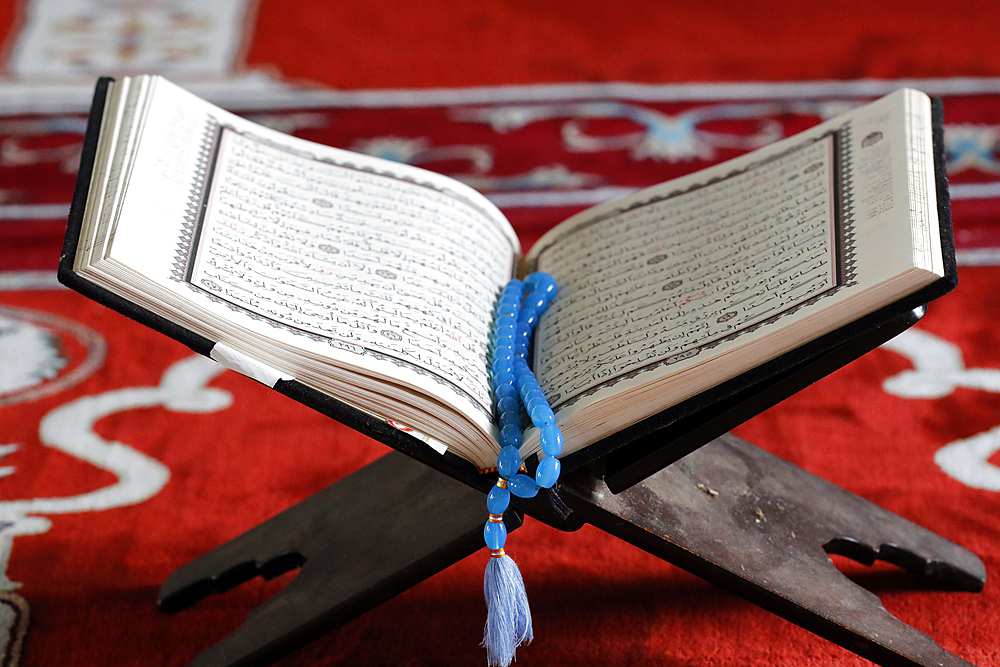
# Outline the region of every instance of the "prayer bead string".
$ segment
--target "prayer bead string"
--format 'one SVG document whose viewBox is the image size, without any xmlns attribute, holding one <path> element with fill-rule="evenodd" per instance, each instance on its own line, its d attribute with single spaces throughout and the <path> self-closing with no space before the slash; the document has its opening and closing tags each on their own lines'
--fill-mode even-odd
<svg viewBox="0 0 1000 667">
<path fill-rule="evenodd" d="M 496 558 L 502 555 L 507 533 L 501 518 L 509 503 L 511 494 L 524 498 L 536 496 L 539 487 L 551 488 L 559 478 L 561 465 L 557 456 L 562 452 L 563 439 L 550 406 L 525 359 L 535 327 L 557 291 L 556 281 L 548 274 L 539 272 L 528 275 L 524 281 L 513 280 L 503 289 L 497 309 L 492 366 L 492 383 L 499 421 L 499 443 L 501 447 L 497 462 L 499 480 L 487 496 L 487 506 L 490 516 L 484 529 L 484 539 Z M 523 440 L 521 426 L 525 413 L 533 425 L 541 430 L 541 445 L 546 457 L 539 463 L 534 479 L 518 472 L 521 467 L 520 447 Z"/>
<path fill-rule="evenodd" d="M 483 644 L 486 648 L 490 667 L 506 667 L 514 658 L 517 646 L 532 641 L 533 635 L 530 612 L 521 575 L 513 561 L 504 551 L 507 533 L 503 518 L 512 494 L 524 498 L 534 497 L 540 488 L 551 488 L 559 477 L 561 465 L 557 457 L 563 450 L 563 439 L 553 412 L 525 358 L 530 347 L 531 337 L 540 318 L 557 292 L 556 282 L 549 274 L 532 273 L 523 281 L 512 279 L 504 289 L 497 306 L 491 367 L 491 384 L 497 409 L 500 451 L 497 460 L 498 480 L 487 496 L 488 519 L 484 528 L 484 539 L 491 552 L 484 582 L 484 590 L 488 612 Z M 525 474 L 519 449 L 523 442 L 522 425 L 525 415 L 540 431 L 542 451 L 546 454 L 537 467 L 534 478 Z"/>
</svg>

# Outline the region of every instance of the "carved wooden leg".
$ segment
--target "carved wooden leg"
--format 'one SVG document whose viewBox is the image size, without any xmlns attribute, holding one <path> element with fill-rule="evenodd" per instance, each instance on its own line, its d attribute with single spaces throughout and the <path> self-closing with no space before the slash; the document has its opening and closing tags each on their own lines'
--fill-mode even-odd
<svg viewBox="0 0 1000 667">
<path fill-rule="evenodd" d="M 985 583 L 985 567 L 975 555 L 932 533 L 732 435 L 725 435 L 616 496 L 596 477 L 580 472 L 563 481 L 568 502 L 591 524 L 691 572 L 880 665 L 958 666 L 971 664 L 942 649 L 934 640 L 887 613 L 878 598 L 840 573 L 826 554 L 839 553 L 871 565 L 876 559 L 895 563 L 935 586 L 964 591 L 979 591 Z"/>
</svg>

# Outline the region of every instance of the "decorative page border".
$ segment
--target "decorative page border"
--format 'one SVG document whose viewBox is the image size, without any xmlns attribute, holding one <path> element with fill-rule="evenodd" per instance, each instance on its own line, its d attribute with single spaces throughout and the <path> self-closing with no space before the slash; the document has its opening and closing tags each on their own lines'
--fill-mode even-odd
<svg viewBox="0 0 1000 667">
<path fill-rule="evenodd" d="M 689 359 L 707 350 L 774 323 L 781 319 L 834 294 L 846 287 L 856 285 L 856 268 L 855 227 L 852 177 L 850 168 L 852 161 L 850 146 L 851 132 L 850 121 L 839 127 L 805 141 L 777 154 L 748 164 L 727 174 L 606 212 L 576 229 L 603 221 L 620 214 L 682 195 L 742 174 L 820 141 L 831 139 L 833 146 L 832 158 L 834 211 L 833 225 L 835 268 L 835 284 L 830 288 L 803 301 L 794 304 L 774 315 L 722 337 L 609 378 L 565 398 L 555 391 L 550 398 L 554 411 L 573 406 L 581 400 L 623 381 L 635 378 L 648 372 Z M 539 258 L 553 244 L 566 236 L 562 235 L 553 240 L 537 254 Z"/>
<path fill-rule="evenodd" d="M 177 242 L 171 279 L 186 285 L 198 294 L 256 321 L 266 323 L 274 328 L 307 338 L 359 356 L 366 356 L 410 370 L 454 391 L 465 398 L 480 412 L 492 421 L 493 417 L 492 405 L 484 406 L 470 393 L 441 374 L 389 353 L 333 337 L 298 328 L 244 308 L 208 291 L 191 281 L 191 277 L 207 210 L 207 203 L 211 190 L 223 133 L 229 131 L 297 156 L 343 168 L 367 173 L 431 189 L 441 194 L 461 201 L 490 219 L 496 218 L 473 201 L 449 189 L 439 187 L 432 183 L 368 167 L 360 167 L 350 162 L 317 156 L 309 151 L 298 150 L 258 136 L 250 132 L 242 132 L 210 116 L 203 134 L 197 165 L 197 173 L 191 185 L 181 238 Z M 511 243 L 511 252 L 516 255 L 516 247 Z"/>
<path fill-rule="evenodd" d="M 191 261 L 197 249 L 198 235 L 200 231 L 220 145 L 223 126 L 213 116 L 209 116 L 202 132 L 202 137 L 194 170 L 194 179 L 190 187 L 182 228 L 182 234 L 177 243 L 171 278 L 177 282 L 186 283 L 191 270 Z"/>
</svg>

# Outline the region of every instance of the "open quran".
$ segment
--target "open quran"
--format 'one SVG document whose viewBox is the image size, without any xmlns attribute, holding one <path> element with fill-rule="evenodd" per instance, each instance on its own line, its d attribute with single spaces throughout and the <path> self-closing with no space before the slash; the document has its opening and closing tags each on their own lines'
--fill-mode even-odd
<svg viewBox="0 0 1000 667">
<path fill-rule="evenodd" d="M 64 283 L 189 345 L 193 349 L 422 459 L 482 471 L 495 464 L 498 449 L 488 361 L 496 300 L 507 280 L 537 270 L 554 275 L 560 291 L 538 326 L 529 361 L 565 435 L 564 459 L 581 463 L 680 420 L 765 386 L 792 368 L 841 350 L 839 364 L 860 353 L 849 342 L 879 329 L 955 286 L 955 272 L 939 134 L 940 118 L 927 95 L 905 89 L 748 155 L 586 210 L 557 225 L 524 254 L 508 221 L 488 199 L 460 182 L 431 172 L 289 137 L 218 108 L 158 77 L 142 76 L 98 83 L 60 271 Z M 524 457 L 539 450 L 537 433 L 526 432 Z"/>
</svg>

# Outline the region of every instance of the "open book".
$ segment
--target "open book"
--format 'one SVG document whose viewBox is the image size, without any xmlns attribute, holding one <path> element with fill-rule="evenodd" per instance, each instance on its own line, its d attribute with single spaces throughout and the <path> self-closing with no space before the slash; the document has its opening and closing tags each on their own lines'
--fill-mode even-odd
<svg viewBox="0 0 1000 667">
<path fill-rule="evenodd" d="M 779 371 L 783 357 L 823 354 L 855 334 L 938 296 L 955 284 L 946 201 L 934 155 L 931 101 L 922 93 L 906 89 L 746 156 L 584 211 L 557 225 L 524 256 L 512 227 L 488 199 L 459 182 L 430 172 L 300 140 L 262 127 L 215 107 L 160 78 L 147 76 L 99 83 L 60 273 L 63 282 L 185 342 L 204 354 L 405 449 L 420 443 L 469 461 L 480 471 L 495 465 L 498 448 L 488 366 L 494 305 L 508 279 L 539 269 L 556 277 L 560 293 L 539 323 L 530 361 L 565 437 L 564 458 L 644 423 L 660 424 L 673 407 L 693 404 L 710 411 L 713 402 Z M 521 451 L 525 458 L 540 448 L 530 430 Z"/>
</svg>

